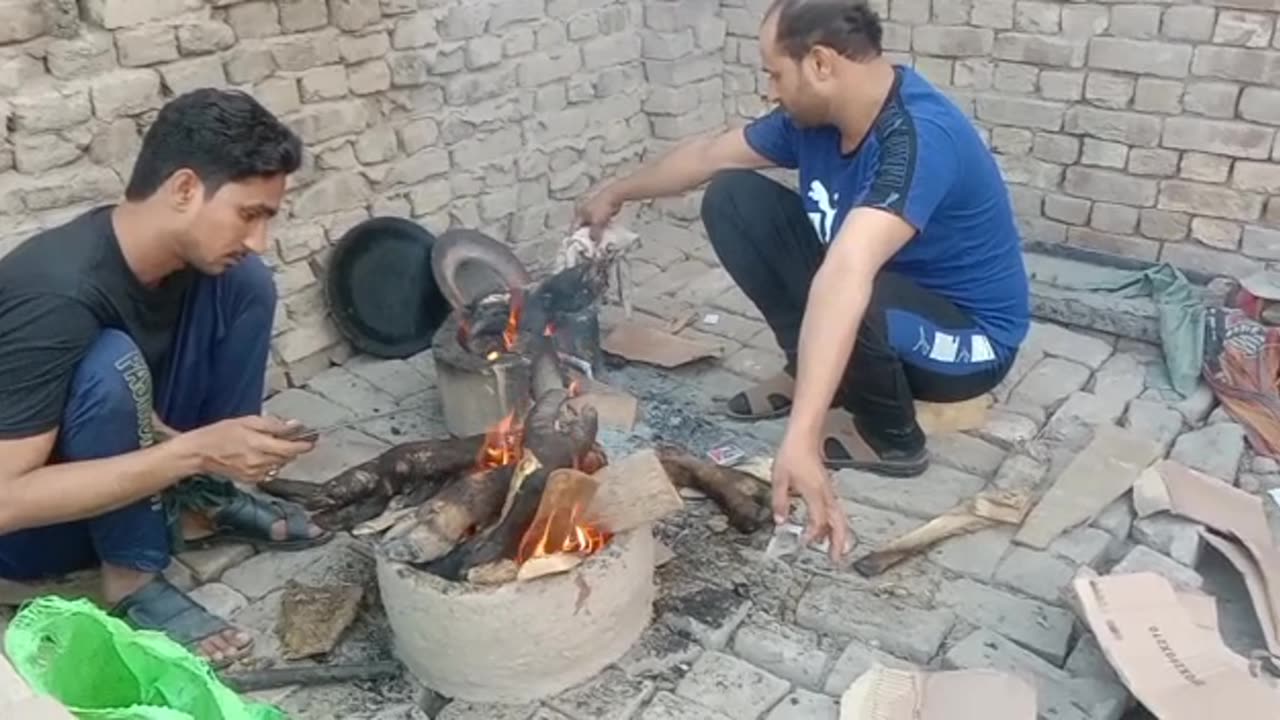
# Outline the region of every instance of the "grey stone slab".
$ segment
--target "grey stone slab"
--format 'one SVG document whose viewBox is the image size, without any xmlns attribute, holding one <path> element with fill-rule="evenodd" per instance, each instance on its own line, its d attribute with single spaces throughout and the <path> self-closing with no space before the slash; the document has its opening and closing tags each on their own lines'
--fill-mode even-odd
<svg viewBox="0 0 1280 720">
<path fill-rule="evenodd" d="M 185 565 L 191 569 L 197 579 L 202 583 L 208 583 L 217 580 L 228 569 L 253 556 L 255 552 L 252 546 L 240 544 L 229 544 L 206 549 L 183 552 L 177 556 Z"/>
<path fill-rule="evenodd" d="M 920 476 L 908 479 L 892 478 L 854 470 L 842 470 L 835 474 L 836 489 L 838 496 L 861 503 L 917 517 L 932 518 L 967 500 L 986 484 L 982 478 L 940 465 L 934 464 Z"/>
<path fill-rule="evenodd" d="M 1098 369 L 1094 376 L 1091 387 L 1091 393 L 1123 411 L 1130 401 L 1138 397 L 1145 388 L 1145 383 L 1148 360 L 1139 354 L 1130 352 L 1117 352 L 1109 358 Z"/>
<path fill-rule="evenodd" d="M 617 668 L 608 668 L 590 680 L 548 701 L 548 705 L 575 720 L 629 720 L 654 693 L 654 685 L 651 681 L 633 678 Z"/>
<path fill-rule="evenodd" d="M 1048 552 L 1015 546 L 1010 553 L 1002 560 L 994 575 L 994 579 L 997 584 L 1054 605 L 1061 603 L 1061 592 L 1072 580 L 1078 565 Z M 1109 540 L 1105 532 L 1097 531 Z"/>
<path fill-rule="evenodd" d="M 372 580 L 372 559 L 356 548 L 356 542 L 346 535 L 341 535 L 324 545 L 295 552 L 263 552 L 222 574 L 222 582 L 253 600 L 263 597 L 292 579 L 299 582 L 316 584 L 335 579 L 352 582 L 368 588 L 367 582 Z"/>
<path fill-rule="evenodd" d="M 373 358 L 369 356 L 358 355 L 351 358 L 344 364 L 345 368 L 367 381 L 379 390 L 398 401 L 418 394 L 434 386 L 434 380 L 421 373 L 416 365 L 406 360 Z"/>
<path fill-rule="evenodd" d="M 334 476 L 381 454 L 388 448 L 390 444 L 353 429 L 342 428 L 323 434 L 310 452 L 299 457 L 280 470 L 281 477 L 316 483 L 326 482 Z"/>
<path fill-rule="evenodd" d="M 676 687 L 675 694 L 734 718 L 758 718 L 787 694 L 791 684 L 736 657 L 712 651 L 703 654 Z"/>
<path fill-rule="evenodd" d="M 1072 651 L 1063 669 L 1075 677 L 1096 678 L 1108 681 L 1117 684 L 1122 684 L 1122 681 L 1100 647 L 1095 636 L 1090 633 L 1086 633 L 1081 637 Z"/>
<path fill-rule="evenodd" d="M 1032 493 L 1046 481 L 1049 467 L 1046 463 L 1028 455 L 1019 453 L 1008 456 L 999 469 L 992 481 L 993 488 L 1009 492 L 1025 492 Z"/>
<path fill-rule="evenodd" d="M 676 695 L 667 691 L 658 692 L 652 701 L 639 716 L 636 720 L 744 720 L 738 717 L 733 717 L 711 709 L 691 700 Z"/>
<path fill-rule="evenodd" d="M 396 398 L 345 367 L 339 366 L 325 371 L 310 379 L 306 386 L 308 390 L 349 409 L 358 416 L 369 415 L 388 411 L 396 407 Z"/>
<path fill-rule="evenodd" d="M 1121 574 L 1151 572 L 1161 575 L 1170 581 L 1177 590 L 1198 590 L 1204 585 L 1204 579 L 1196 570 L 1181 564 L 1171 558 L 1145 546 L 1140 545 L 1135 547 L 1116 565 L 1111 569 L 1110 574 Z"/>
<path fill-rule="evenodd" d="M 720 650 L 726 646 L 734 632 L 751 610 L 751 602 L 729 588 L 707 585 L 692 588 L 685 592 L 661 597 L 655 604 L 655 609 L 661 621 L 673 629 L 702 644 L 706 649 Z"/>
<path fill-rule="evenodd" d="M 917 663 L 926 663 L 936 652 L 955 622 L 955 612 L 945 607 L 921 607 L 911 603 L 918 598 L 892 597 L 866 590 L 857 589 L 827 578 L 815 578 L 799 601 L 796 611 L 796 622 L 801 626 L 822 633 L 861 639 L 873 647 Z"/>
<path fill-rule="evenodd" d="M 1117 548 L 1118 540 L 1104 530 L 1089 525 L 1073 529 L 1059 537 L 1050 544 L 1048 552 L 1058 557 L 1063 558 L 1076 565 L 1083 565 L 1097 568 L 1105 562 Z"/>
<path fill-rule="evenodd" d="M 1154 441 L 1160 446 L 1163 452 L 1167 452 L 1183 429 L 1184 420 L 1182 414 L 1163 402 L 1140 399 L 1134 399 L 1129 404 L 1122 426 Z"/>
<path fill-rule="evenodd" d="M 563 713 L 544 707 L 540 707 L 528 720 L 573 720 Z"/>
<path fill-rule="evenodd" d="M 1126 540 L 1129 536 L 1136 516 L 1132 503 L 1131 494 L 1126 494 L 1109 505 L 1094 520 L 1091 525 L 1106 532 L 1116 539 L 1122 541 Z"/>
<path fill-rule="evenodd" d="M 376 416 L 372 419 L 352 424 L 349 428 L 392 445 L 419 440 L 445 437 L 449 436 L 440 395 L 438 390 L 432 389 L 407 397 L 400 402 L 401 411 Z"/>
<path fill-rule="evenodd" d="M 816 632 L 786 624 L 762 615 L 750 619 L 739 628 L 733 640 L 732 649 L 734 654 L 752 664 L 799 686 L 815 690 L 820 689 L 831 659 L 821 646 Z"/>
<path fill-rule="evenodd" d="M 977 436 L 997 447 L 1010 451 L 1021 447 L 1034 438 L 1040 428 L 1037 420 L 1002 406 L 989 409 L 987 420 L 983 427 L 974 432 Z"/>
<path fill-rule="evenodd" d="M 1048 355 L 1070 359 L 1092 369 L 1098 369 L 1114 353 L 1114 343 L 1094 335 L 1068 328 L 1056 323 L 1033 321 L 1028 336 L 1027 342 L 1041 349 Z"/>
<path fill-rule="evenodd" d="M 646 629 L 639 639 L 614 665 L 631 675 L 640 677 L 663 674 L 674 669 L 691 665 L 703 651 L 703 646 L 663 624 L 655 624 Z"/>
<path fill-rule="evenodd" d="M 1084 386 L 1091 373 L 1090 369 L 1080 363 L 1058 357 L 1045 357 L 1022 380 L 1010 395 L 1009 402 L 1010 406 L 1025 406 L 1046 409 L 1058 403 Z"/>
<path fill-rule="evenodd" d="M 285 419 L 295 419 L 312 427 L 323 427 L 355 418 L 352 410 L 314 393 L 298 388 L 290 388 L 274 395 L 264 403 L 264 413 Z"/>
<path fill-rule="evenodd" d="M 1015 530 L 1007 526 L 998 526 L 947 539 L 930 549 L 926 555 L 930 561 L 952 572 L 981 581 L 986 581 L 992 579 L 1001 560 L 1009 550 Z"/>
<path fill-rule="evenodd" d="M 802 689 L 798 689 L 784 698 L 770 711 L 764 720 L 837 720 L 839 708 L 837 699 Z"/>
<path fill-rule="evenodd" d="M 1021 645 L 1053 664 L 1060 665 L 1066 657 L 1074 619 L 1068 611 L 966 579 L 960 579 L 949 585 L 940 598 L 953 608 L 958 616 L 975 625 L 993 630 Z"/>
<path fill-rule="evenodd" d="M 211 613 L 221 618 L 230 618 L 248 605 L 249 601 L 244 595 L 224 584 L 215 582 L 201 585 L 190 592 L 190 597 Z"/>
<path fill-rule="evenodd" d="M 1015 357 L 1013 364 L 1003 379 L 992 392 L 998 403 L 1004 404 L 1008 402 L 1013 392 L 1020 383 L 1045 356 L 1043 350 L 1037 347 L 1024 344 Z"/>
<path fill-rule="evenodd" d="M 841 500 L 849 521 L 849 527 L 857 535 L 858 543 L 856 553 L 868 552 L 897 538 L 923 524 L 920 518 L 882 509 L 848 500 Z"/>
<path fill-rule="evenodd" d="M 962 433 L 946 433 L 928 438 L 928 448 L 932 461 L 968 474 L 988 479 L 992 477 L 1003 461 L 1007 453 L 1005 449 L 988 443 L 978 438 Z"/>
<path fill-rule="evenodd" d="M 883 665 L 892 669 L 912 669 L 919 665 L 898 658 L 855 639 L 848 645 L 835 662 L 824 684 L 823 690 L 826 694 L 838 697 L 843 694 L 854 681 L 877 664 Z"/>
<path fill-rule="evenodd" d="M 1234 485 L 1245 449 L 1245 431 L 1241 425 L 1232 422 L 1212 425 L 1182 434 L 1175 442 L 1169 455 L 1170 459 Z"/>
<path fill-rule="evenodd" d="M 409 365 L 426 379 L 430 386 L 438 386 L 438 375 L 432 350 L 428 349 L 404 360 Z"/>
<path fill-rule="evenodd" d="M 281 601 L 284 590 L 274 590 L 267 594 L 255 599 L 251 597 L 249 603 L 231 616 L 227 618 L 230 623 L 250 636 L 253 641 L 251 656 L 239 662 L 253 665 L 271 664 L 280 660 L 282 655 L 282 647 L 277 630 L 281 617 Z"/>
<path fill-rule="evenodd" d="M 539 707 L 535 704 L 508 705 L 503 704 L 477 703 L 455 700 L 441 710 L 435 720 L 530 720 Z"/>
<path fill-rule="evenodd" d="M 1203 526 L 1185 518 L 1167 513 L 1159 513 L 1135 520 L 1131 533 L 1135 541 L 1153 549 L 1190 568 L 1198 567 L 1204 543 L 1200 534 Z"/>
</svg>

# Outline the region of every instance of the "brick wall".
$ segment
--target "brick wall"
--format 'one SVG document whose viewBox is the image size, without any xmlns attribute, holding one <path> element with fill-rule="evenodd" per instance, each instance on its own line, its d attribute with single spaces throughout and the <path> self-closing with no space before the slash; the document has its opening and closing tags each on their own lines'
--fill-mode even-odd
<svg viewBox="0 0 1280 720">
<path fill-rule="evenodd" d="M 95 204 L 119 198 L 145 127 L 166 98 L 199 85 L 248 89 L 300 133 L 308 148 L 305 168 L 293 180 L 269 259 L 277 268 L 280 294 L 270 382 L 275 387 L 301 382 L 348 353 L 327 318 L 319 282 L 329 247 L 352 225 L 372 214 L 413 216 L 438 233 L 453 223 L 481 227 L 511 242 L 528 258 L 569 228 L 573 202 L 589 183 L 638 157 L 650 132 L 645 113 L 639 0 L 79 0 L 0 0 L 0 117 L 0 191 L 0 250 Z"/>
<path fill-rule="evenodd" d="M 996 153 L 1010 183 L 1026 240 L 1072 245 L 1143 260 L 1165 260 L 1184 267 L 1240 275 L 1280 259 L 1280 34 L 1276 28 L 1279 0 L 1221 0 L 1113 3 L 1030 0 L 878 0 L 872 4 L 886 21 L 884 42 L 893 60 L 910 64 L 949 93 L 977 122 Z M 721 0 L 720 16 L 728 25 L 722 60 L 727 114 L 739 123 L 763 111 L 757 30 L 767 0 Z M 704 3 L 651 1 L 648 9 L 669 8 L 647 22 L 647 33 L 668 32 L 670 7 L 695 15 Z M 701 119 L 681 115 L 672 121 L 698 127 Z M 687 218 L 688 202 L 672 211 Z"/>
</svg>

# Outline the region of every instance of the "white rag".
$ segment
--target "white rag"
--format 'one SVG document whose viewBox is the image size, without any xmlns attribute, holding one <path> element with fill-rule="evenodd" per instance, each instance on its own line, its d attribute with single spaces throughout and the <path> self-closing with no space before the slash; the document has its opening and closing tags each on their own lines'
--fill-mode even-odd
<svg viewBox="0 0 1280 720">
<path fill-rule="evenodd" d="M 639 244 L 639 234 L 622 226 L 610 226 L 605 229 L 599 243 L 592 242 L 589 227 L 582 227 L 562 241 L 556 260 L 556 270 L 560 271 L 588 261 L 603 261 L 613 273 L 619 301 L 627 318 L 632 316 L 632 308 L 630 300 L 631 272 L 626 253 Z"/>
</svg>

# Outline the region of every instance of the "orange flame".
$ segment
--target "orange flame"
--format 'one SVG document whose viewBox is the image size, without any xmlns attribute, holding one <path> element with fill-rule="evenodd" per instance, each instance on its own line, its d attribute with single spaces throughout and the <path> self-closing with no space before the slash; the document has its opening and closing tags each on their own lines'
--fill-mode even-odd
<svg viewBox="0 0 1280 720">
<path fill-rule="evenodd" d="M 519 325 L 522 314 L 524 298 L 523 294 L 518 288 L 511 292 L 510 303 L 510 310 L 506 327 L 503 332 L 503 339 L 506 351 L 511 351 L 515 346 L 519 336 Z"/>
<path fill-rule="evenodd" d="M 513 464 L 518 460 L 522 452 L 523 428 L 516 422 L 514 410 L 502 420 L 486 431 L 486 437 L 476 462 L 481 469 L 490 469 Z"/>
<path fill-rule="evenodd" d="M 519 551 L 517 562 L 522 564 L 532 558 L 561 554 L 579 554 L 585 556 L 593 554 L 601 550 L 611 538 L 611 534 L 580 521 L 581 509 L 580 504 L 575 504 L 567 513 L 566 519 L 564 510 L 557 510 L 544 518 L 540 532 L 526 534 L 526 538 Z M 529 541 L 536 538 L 534 542 Z"/>
</svg>

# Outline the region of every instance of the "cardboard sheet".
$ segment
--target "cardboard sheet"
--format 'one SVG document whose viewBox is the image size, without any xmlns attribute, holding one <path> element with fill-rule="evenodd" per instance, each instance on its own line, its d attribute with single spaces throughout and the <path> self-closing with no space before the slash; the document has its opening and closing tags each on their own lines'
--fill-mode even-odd
<svg viewBox="0 0 1280 720">
<path fill-rule="evenodd" d="M 1280 551 L 1273 542 L 1262 499 L 1232 486 L 1221 480 L 1192 469 L 1173 461 L 1165 460 L 1156 465 L 1164 480 L 1169 499 L 1171 512 L 1212 528 L 1224 537 L 1213 540 L 1209 534 L 1204 535 L 1243 575 L 1272 654 L 1280 657 L 1280 644 L 1277 640 L 1280 626 Z M 1232 538 L 1248 556 L 1248 560 L 1225 545 Z"/>
<path fill-rule="evenodd" d="M 933 672 L 922 670 L 896 670 L 876 663 L 847 689 L 840 701 L 840 720 L 1035 720 L 1037 709 L 1035 690 L 1029 683 L 1012 675 L 992 670 L 968 670 Z"/>
<path fill-rule="evenodd" d="M 0 719 L 9 720 L 75 720 L 74 716 L 62 705 L 52 698 L 36 695 L 4 655 L 0 652 Z"/>
<path fill-rule="evenodd" d="M 1251 676 L 1248 662 L 1225 647 L 1219 635 L 1197 623 L 1168 580 L 1151 572 L 1078 579 L 1073 583 L 1085 618 L 1107 659 L 1134 696 L 1160 720 L 1205 720 L 1209 718 L 1229 718 L 1233 720 L 1273 720 L 1280 716 L 1280 689 L 1272 678 Z"/>
<path fill-rule="evenodd" d="M 617 428 L 624 431 L 632 431 L 639 415 L 639 402 L 636 397 L 624 391 L 595 380 L 584 379 L 581 393 L 570 400 L 570 405 L 576 408 L 586 405 L 594 406 L 601 426 Z"/>
<path fill-rule="evenodd" d="M 718 358 L 724 353 L 723 346 L 701 342 L 678 336 L 639 321 L 623 320 L 602 340 L 601 347 L 606 353 L 622 357 L 628 360 L 650 364 L 666 368 L 678 367 L 702 358 Z"/>
</svg>

